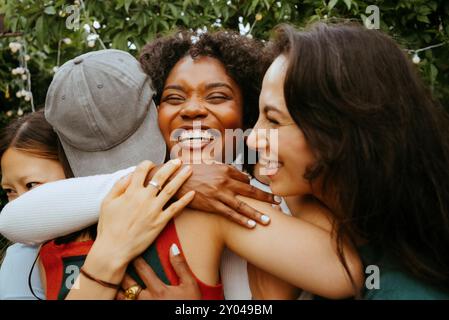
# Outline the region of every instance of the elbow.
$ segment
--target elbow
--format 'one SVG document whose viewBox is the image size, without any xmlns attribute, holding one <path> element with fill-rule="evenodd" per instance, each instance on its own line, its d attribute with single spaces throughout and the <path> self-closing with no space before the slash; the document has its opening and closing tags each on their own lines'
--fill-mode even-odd
<svg viewBox="0 0 449 320">
<path fill-rule="evenodd" d="M 10 203 L 6 204 L 0 213 L 0 234 L 1 234 L 6 237 L 8 229 L 9 223 L 9 209 L 12 203 L 11 201 Z"/>
<path fill-rule="evenodd" d="M 343 269 L 343 274 L 339 277 L 333 281 L 334 285 L 328 287 L 323 297 L 330 299 L 338 300 L 347 299 L 355 297 L 360 297 L 363 290 L 364 285 L 365 281 L 365 277 L 362 263 L 358 256 L 347 259 L 347 269 Z"/>
<path fill-rule="evenodd" d="M 20 228 L 21 224 L 19 215 L 15 214 L 18 212 L 15 204 L 15 200 L 8 203 L 3 209 L 0 213 L 0 234 L 4 237 L 12 242 L 17 242 L 27 244 L 35 244 L 22 237 L 24 232 L 20 232 Z"/>
</svg>

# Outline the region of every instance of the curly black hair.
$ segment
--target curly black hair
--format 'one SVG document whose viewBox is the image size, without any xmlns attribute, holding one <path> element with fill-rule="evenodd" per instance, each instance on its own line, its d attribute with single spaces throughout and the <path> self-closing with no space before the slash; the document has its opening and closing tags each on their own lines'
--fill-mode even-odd
<svg viewBox="0 0 449 320">
<path fill-rule="evenodd" d="M 144 70 L 151 78 L 156 93 L 155 102 L 159 104 L 165 81 L 173 67 L 179 60 L 188 55 L 194 59 L 198 57 L 205 56 L 216 58 L 223 64 L 229 76 L 239 85 L 243 98 L 243 119 L 244 129 L 253 127 L 257 119 L 258 113 L 258 102 L 263 76 L 274 57 L 264 48 L 264 44 L 258 40 L 243 36 L 233 31 L 220 31 L 203 33 L 199 35 L 192 31 L 179 31 L 172 35 L 160 37 L 149 43 L 142 49 L 139 60 Z"/>
</svg>

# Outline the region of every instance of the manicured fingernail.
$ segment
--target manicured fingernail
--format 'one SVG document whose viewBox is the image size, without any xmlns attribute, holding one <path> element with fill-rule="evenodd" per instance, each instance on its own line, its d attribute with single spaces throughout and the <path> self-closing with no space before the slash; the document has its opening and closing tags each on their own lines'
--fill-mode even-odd
<svg viewBox="0 0 449 320">
<path fill-rule="evenodd" d="M 171 251 L 174 256 L 178 256 L 180 253 L 180 251 L 178 247 L 175 243 L 173 243 L 170 248 Z"/>
<path fill-rule="evenodd" d="M 276 195 L 274 197 L 274 201 L 278 203 L 279 205 L 282 201 L 282 198 L 280 196 Z"/>
<path fill-rule="evenodd" d="M 183 167 L 180 173 L 184 174 L 185 173 L 189 172 L 191 170 L 191 166 L 189 165 L 187 165 Z"/>
<path fill-rule="evenodd" d="M 262 215 L 261 217 L 261 221 L 266 224 L 267 223 L 270 221 L 270 217 L 266 215 Z"/>
<path fill-rule="evenodd" d="M 256 222 L 253 220 L 248 220 L 247 224 L 252 228 L 256 226 Z"/>
<path fill-rule="evenodd" d="M 177 158 L 170 161 L 172 162 L 172 163 L 176 165 L 182 164 L 181 163 L 181 159 Z"/>
</svg>

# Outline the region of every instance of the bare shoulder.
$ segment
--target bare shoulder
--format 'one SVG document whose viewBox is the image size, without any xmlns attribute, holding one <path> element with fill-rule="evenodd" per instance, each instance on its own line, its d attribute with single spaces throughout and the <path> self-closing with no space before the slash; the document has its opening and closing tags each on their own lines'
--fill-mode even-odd
<svg viewBox="0 0 449 320">
<path fill-rule="evenodd" d="M 207 284 L 212 285 L 216 285 L 219 281 L 219 273 L 218 273 L 221 254 L 224 244 L 222 235 L 220 231 L 218 222 L 219 217 L 215 214 L 189 209 L 184 209 L 181 214 L 175 218 L 175 224 L 178 237 L 187 262 L 191 269 L 198 279 Z"/>
<path fill-rule="evenodd" d="M 217 227 L 218 222 L 217 215 L 212 213 L 197 210 L 188 208 L 185 208 L 180 214 L 175 217 L 176 225 L 191 226 L 197 229 L 206 228 L 211 234 L 213 231 L 213 229 Z"/>
</svg>

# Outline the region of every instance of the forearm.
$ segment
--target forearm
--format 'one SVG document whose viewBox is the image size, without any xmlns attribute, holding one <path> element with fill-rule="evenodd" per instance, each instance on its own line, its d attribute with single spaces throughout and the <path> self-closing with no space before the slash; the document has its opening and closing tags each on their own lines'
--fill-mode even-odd
<svg viewBox="0 0 449 320">
<path fill-rule="evenodd" d="M 82 229 L 97 222 L 102 201 L 117 180 L 134 170 L 134 166 L 111 174 L 69 179 L 48 183 L 30 191 L 6 205 L 0 215 L 0 233 L 12 241 L 33 244 L 38 244 Z"/>
<path fill-rule="evenodd" d="M 120 284 L 126 271 L 127 264 L 126 260 L 116 256 L 117 252 L 109 252 L 107 247 L 96 246 L 95 243 L 88 255 L 82 268 L 91 276 L 102 281 L 114 284 Z M 76 284 L 70 291 L 65 300 L 114 300 L 117 293 L 116 289 L 104 286 L 86 276 L 80 272 L 78 279 L 76 280 Z"/>
<path fill-rule="evenodd" d="M 268 213 L 272 219 L 270 226 L 263 228 L 256 228 L 250 231 L 244 229 L 224 219 L 220 219 L 221 228 L 226 246 L 256 266 L 306 291 L 329 298 L 342 298 L 351 296 L 355 293 L 352 285 L 337 254 L 336 241 L 329 232 L 312 224 L 297 218 L 287 216 L 275 210 L 268 205 L 248 199 L 242 199 L 258 209 Z M 348 245 L 344 245 L 344 251 L 349 268 L 357 286 L 361 284 L 363 277 L 361 262 L 355 250 Z"/>
</svg>

